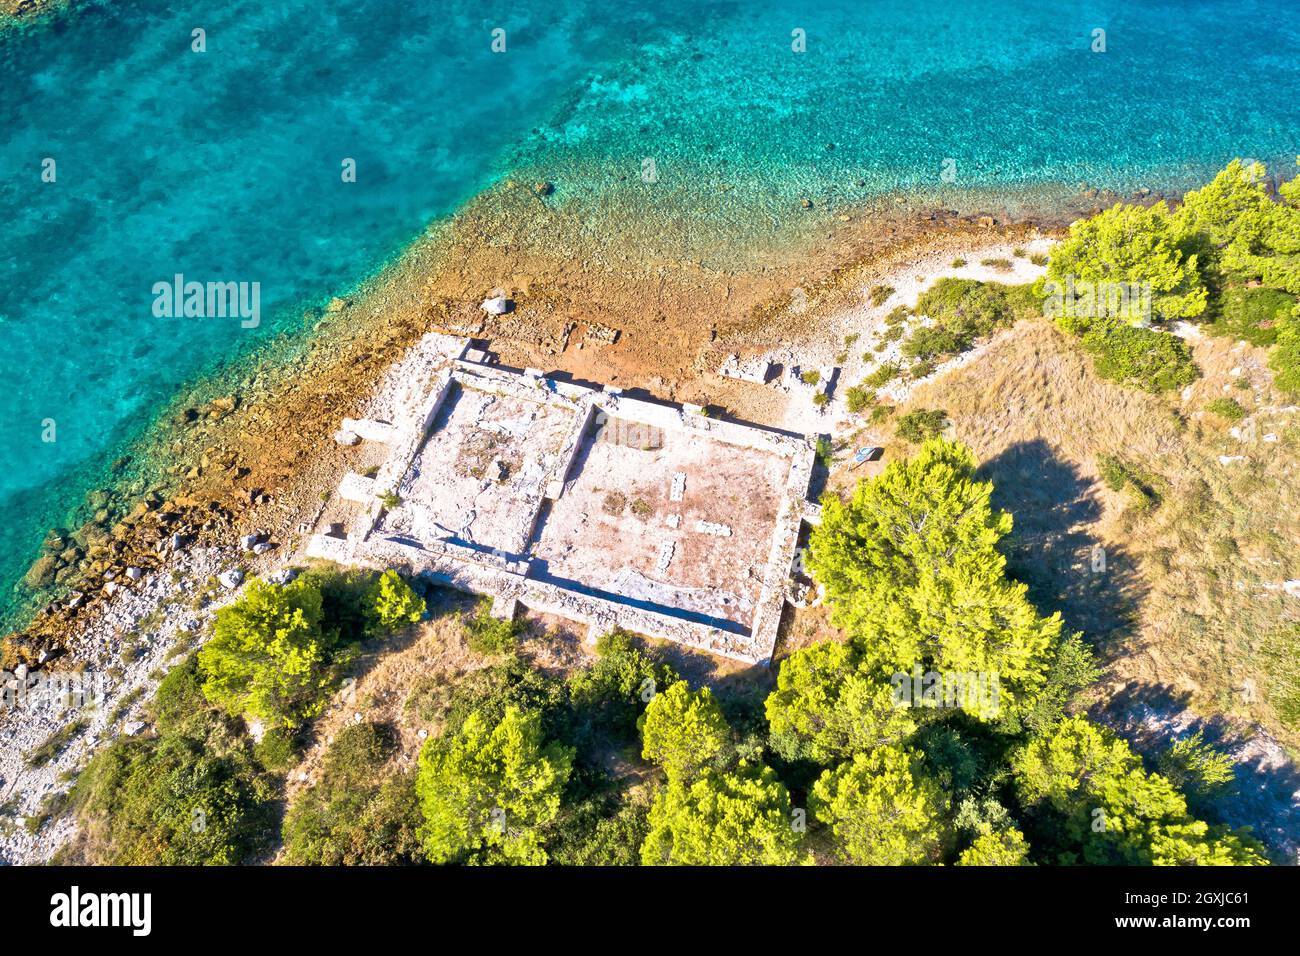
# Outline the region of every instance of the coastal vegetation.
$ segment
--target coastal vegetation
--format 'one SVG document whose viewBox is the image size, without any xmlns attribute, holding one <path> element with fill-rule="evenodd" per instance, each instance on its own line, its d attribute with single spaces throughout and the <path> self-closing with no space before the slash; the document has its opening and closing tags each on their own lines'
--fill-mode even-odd
<svg viewBox="0 0 1300 956">
<path fill-rule="evenodd" d="M 1281 388 L 1293 391 L 1297 380 L 1294 324 L 1300 283 L 1300 179 L 1292 179 L 1279 189 L 1276 199 L 1265 190 L 1266 172 L 1262 164 L 1233 161 L 1208 184 L 1185 195 L 1175 211 L 1162 202 L 1151 206 L 1119 205 L 1071 225 L 1069 236 L 1052 250 L 1046 275 L 1034 288 L 1042 296 L 1051 286 L 1112 284 L 1149 290 L 1140 313 L 1130 298 L 1118 308 L 1065 309 L 1056 319 L 1062 329 L 1081 338 L 1102 376 L 1156 391 L 1183 388 L 1197 377 L 1188 346 L 1162 328 L 1177 320 L 1198 319 L 1206 331 L 1245 340 L 1257 345 L 1275 345 L 1271 361 Z M 1152 320 L 1151 329 L 1134 323 Z"/>
<path fill-rule="evenodd" d="M 404 683 L 401 730 L 386 717 L 357 715 L 329 733 L 307 785 L 290 791 L 282 818 L 274 809 L 287 790 L 287 773 L 326 725 L 319 697 L 348 643 L 370 633 L 383 649 L 382 621 L 404 628 L 425 615 L 398 576 L 358 575 L 320 567 L 289 585 L 252 585 L 217 624 L 224 641 L 251 648 L 235 678 L 213 682 L 207 666 L 228 667 L 230 652 L 193 654 L 169 673 L 149 707 L 150 733 L 117 741 L 93 760 L 74 788 L 70 804 L 82 828 L 63 858 L 107 862 L 228 863 L 264 859 L 315 865 L 440 863 L 638 865 L 799 864 L 1263 863 L 1263 849 L 1248 835 L 1213 821 L 1211 794 L 1230 785 L 1223 756 L 1199 738 L 1170 749 L 1149 772 L 1126 743 L 1078 713 L 1074 699 L 1098 676 L 1091 649 L 1057 614 L 1040 613 L 1000 552 L 1013 526 L 969 448 L 934 437 L 843 498 L 828 497 L 807 558 L 842 637 L 794 649 L 776 668 L 773 685 L 758 695 L 691 685 L 659 652 L 616 630 L 598 640 L 595 658 L 556 670 L 525 654 L 524 644 L 544 638 L 478 609 L 438 611 L 420 641 L 452 641 L 472 657 L 441 678 Z M 312 664 L 287 689 L 260 672 L 279 667 L 276 640 Z M 922 686 L 925 673 L 997 674 L 952 696 Z M 291 741 L 290 759 L 270 759 L 249 728 L 264 720 Z M 413 766 L 410 720 L 422 729 Z"/>
<path fill-rule="evenodd" d="M 1175 209 L 1162 201 L 1153 205 L 1119 204 L 1076 222 L 1048 256 L 1035 254 L 1030 260 L 1048 268 L 1037 282 L 1018 286 L 954 277 L 941 278 L 921 294 L 914 309 L 899 305 L 886 318 L 878 352 L 901 340 L 897 357 L 884 359 L 845 395 L 849 413 L 862 414 L 877 408 L 875 392 L 900 376 L 914 381 L 928 377 L 941 363 L 970 350 L 993 333 L 1022 320 L 1047 317 L 1078 342 L 1100 377 L 1157 394 L 1185 389 L 1201 375 L 1185 336 L 1175 323 L 1190 321 L 1206 332 L 1270 348 L 1269 363 L 1279 390 L 1300 396 L 1300 178 L 1290 180 L 1270 196 L 1264 166 L 1233 161 L 1203 188 L 1189 192 Z M 916 442 L 912 419 L 899 417 L 900 437 Z M 1234 421 L 1226 399 L 1209 410 Z M 907 319 L 914 314 L 922 319 L 908 330 Z"/>
</svg>

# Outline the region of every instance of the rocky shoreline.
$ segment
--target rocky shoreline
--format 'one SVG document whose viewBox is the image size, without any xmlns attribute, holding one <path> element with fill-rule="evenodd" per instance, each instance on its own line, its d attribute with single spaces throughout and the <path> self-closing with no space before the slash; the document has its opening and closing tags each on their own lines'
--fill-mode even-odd
<svg viewBox="0 0 1300 956">
<path fill-rule="evenodd" d="M 597 268 L 580 248 L 560 255 L 545 234 L 513 246 L 491 241 L 506 220 L 519 225 L 516 205 L 534 192 L 508 183 L 475 201 L 445 229 L 419 240 L 391 265 L 345 298 L 304 316 L 315 332 L 309 341 L 285 341 L 178 400 L 149 436 L 147 454 L 168 459 L 155 480 L 128 497 L 103 489 L 91 497 L 92 518 L 74 529 L 52 529 L 28 578 L 61 586 L 65 592 L 3 643 L 3 667 L 30 682 L 39 674 L 77 672 L 108 676 L 104 698 L 77 718 L 77 731 L 40 767 L 29 766 L 28 756 L 68 729 L 73 716 L 56 710 L 8 710 L 1 728 L 10 745 L 0 757 L 0 861 L 37 862 L 48 859 L 70 832 L 66 818 L 31 833 L 12 819 L 53 817 L 76 772 L 99 745 L 136 727 L 135 712 L 170 666 L 201 640 L 216 609 L 238 592 L 230 571 L 270 575 L 293 555 L 321 506 L 322 490 L 334 487 L 345 468 L 344 453 L 331 438 L 341 419 L 367 406 L 384 375 L 427 330 L 449 331 L 489 340 L 503 362 L 645 388 L 666 399 L 714 401 L 757 422 L 773 416 L 728 395 L 711 362 L 721 350 L 739 345 L 768 348 L 816 338 L 820 319 L 832 320 L 872 277 L 910 268 L 918 258 L 1006 244 L 1060 226 L 1064 219 L 1010 225 L 994 213 L 928 209 L 851 217 L 803 264 L 743 272 L 656 263 L 626 272 Z M 485 295 L 507 293 L 517 307 L 498 316 L 478 309 Z M 790 288 L 805 289 L 811 309 L 795 316 L 786 306 Z M 654 277 L 657 309 L 646 312 L 646 275 Z"/>
<path fill-rule="evenodd" d="M 50 596 L 25 627 L 4 639 L 0 667 L 37 666 L 59 654 L 84 617 L 103 599 L 167 564 L 174 552 L 195 546 L 215 546 L 258 528 L 289 538 L 322 485 L 301 471 L 323 467 L 312 456 L 389 365 L 430 328 L 488 338 L 509 364 L 555 368 L 572 375 L 643 386 L 669 400 L 729 402 L 705 377 L 720 350 L 738 345 L 771 346 L 806 338 L 809 315 L 791 316 L 782 311 L 792 286 L 806 291 L 813 313 L 833 314 L 865 276 L 930 246 L 966 242 L 968 237 L 1021 236 L 1035 226 L 1007 226 L 991 213 L 958 214 L 950 209 L 861 214 L 841 228 L 807 267 L 708 272 L 683 262 L 673 273 L 662 263 L 621 271 L 597 268 L 577 241 L 571 254 L 557 254 L 546 235 L 505 248 L 490 239 L 508 221 L 520 234 L 530 230 L 518 207 L 534 190 L 508 183 L 474 202 L 448 228 L 416 241 L 405 254 L 355 291 L 303 316 L 312 338 L 273 341 L 247 365 L 235 366 L 184 395 L 116 464 L 143 462 L 123 488 L 103 487 L 91 493 L 79 524 L 51 529 L 24 581 L 29 596 Z M 502 316 L 481 313 L 477 304 L 506 278 L 518 308 Z M 657 315 L 643 308 L 648 272 L 659 295 Z M 532 202 L 524 211 L 546 225 Z"/>
</svg>

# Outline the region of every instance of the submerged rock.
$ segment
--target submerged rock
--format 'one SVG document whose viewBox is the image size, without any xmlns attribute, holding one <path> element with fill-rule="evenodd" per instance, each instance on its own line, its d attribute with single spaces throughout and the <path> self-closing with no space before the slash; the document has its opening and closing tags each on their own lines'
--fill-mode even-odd
<svg viewBox="0 0 1300 956">
<path fill-rule="evenodd" d="M 60 563 L 58 556 L 47 552 L 35 561 L 24 576 L 23 581 L 27 588 L 35 589 L 47 586 L 53 582 Z"/>
</svg>

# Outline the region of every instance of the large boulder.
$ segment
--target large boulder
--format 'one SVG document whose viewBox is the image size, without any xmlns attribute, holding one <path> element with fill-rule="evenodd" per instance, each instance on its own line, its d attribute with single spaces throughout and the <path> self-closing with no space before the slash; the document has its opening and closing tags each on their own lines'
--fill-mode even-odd
<svg viewBox="0 0 1300 956">
<path fill-rule="evenodd" d="M 497 295 L 484 300 L 480 306 L 481 310 L 492 315 L 501 315 L 510 312 L 514 307 L 514 303 L 504 295 Z"/>
</svg>

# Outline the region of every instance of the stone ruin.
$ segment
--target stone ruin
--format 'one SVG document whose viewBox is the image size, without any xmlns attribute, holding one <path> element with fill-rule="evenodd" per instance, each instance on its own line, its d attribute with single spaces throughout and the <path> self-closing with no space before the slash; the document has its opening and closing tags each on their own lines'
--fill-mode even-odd
<svg viewBox="0 0 1300 956">
<path fill-rule="evenodd" d="M 537 369 L 515 371 L 487 363 L 488 353 L 469 349 L 470 339 L 430 333 L 420 347 L 436 358 L 422 361 L 401 382 L 402 399 L 388 413 L 390 420 L 344 419 L 339 443 L 379 449 L 369 460 L 383 460 L 366 475 L 347 473 L 318 516 L 304 556 L 378 569 L 396 566 L 435 583 L 494 598 L 493 613 L 511 617 L 519 606 L 585 623 L 593 635 L 616 627 L 762 666 L 772 658 L 802 524 L 816 519 L 818 508 L 806 499 L 815 461 L 816 436 L 798 436 L 711 418 L 689 407 L 627 397 L 614 388 L 593 388 L 549 378 Z"/>
</svg>

